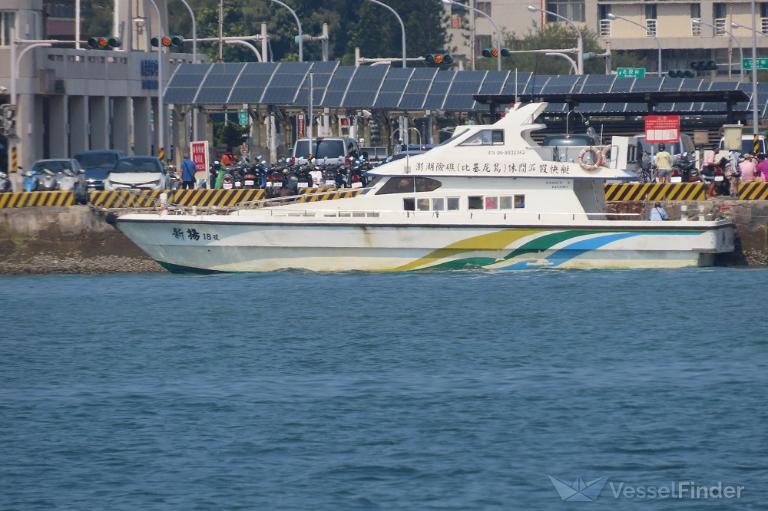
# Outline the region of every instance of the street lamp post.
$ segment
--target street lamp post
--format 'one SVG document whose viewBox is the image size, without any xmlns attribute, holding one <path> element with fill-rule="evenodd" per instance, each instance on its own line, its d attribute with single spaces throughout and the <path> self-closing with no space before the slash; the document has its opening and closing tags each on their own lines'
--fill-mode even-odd
<svg viewBox="0 0 768 511">
<path fill-rule="evenodd" d="M 158 104 L 158 155 L 164 147 L 164 140 L 163 89 L 163 67 L 162 62 L 163 58 L 162 51 L 162 45 L 158 44 L 157 48 L 158 64 L 158 92 L 157 96 Z M 163 35 L 162 20 L 160 10 L 155 0 L 150 0 L 150 1 L 154 8 L 158 22 L 158 33 L 161 38 Z"/>
<path fill-rule="evenodd" d="M 194 12 L 189 4 L 186 0 L 180 0 L 184 5 L 190 14 L 192 25 L 192 60 L 193 64 L 197 64 L 197 42 L 196 19 Z M 196 105 L 192 110 L 192 137 L 196 142 L 198 139 L 198 108 Z"/>
<path fill-rule="evenodd" d="M 298 29 L 298 58 L 299 62 L 303 62 L 303 32 L 301 24 L 296 12 L 289 6 L 280 0 L 269 0 L 288 9 L 294 18 L 296 22 Z"/>
<path fill-rule="evenodd" d="M 367 0 L 375 4 L 385 8 L 395 15 L 401 27 L 401 34 L 402 56 L 402 67 L 406 68 L 407 55 L 405 27 L 401 17 L 399 15 L 393 8 L 386 4 L 378 0 Z"/>
<path fill-rule="evenodd" d="M 565 22 L 575 30 L 577 35 L 577 67 L 579 76 L 584 74 L 584 61 L 583 38 L 579 28 L 572 20 L 552 11 L 539 8 L 529 4 L 527 8 L 531 13 L 540 12 L 552 16 Z"/>
<path fill-rule="evenodd" d="M 753 99 L 754 97 L 753 104 L 753 122 L 757 127 L 757 120 L 760 116 L 757 112 L 757 102 L 756 71 L 757 67 L 756 62 L 756 36 L 759 34 L 766 37 L 766 34 L 760 31 L 756 31 L 754 20 L 751 28 L 744 25 L 739 24 L 735 22 L 731 22 L 731 28 L 741 28 L 753 31 L 752 32 L 752 63 Z M 742 81 L 743 79 L 743 70 L 744 60 L 742 54 Z M 755 130 L 753 134 L 757 133 Z"/>
<path fill-rule="evenodd" d="M 723 32 L 727 34 L 732 42 L 736 44 L 739 48 L 742 65 L 740 70 L 740 74 L 742 81 L 744 77 L 743 62 L 743 48 L 733 34 L 733 33 L 723 28 Z M 704 22 L 699 19 L 693 19 L 692 23 L 696 25 L 703 25 L 711 28 L 716 31 L 717 30 L 715 26 L 706 22 Z M 730 79 L 732 75 L 732 66 L 729 62 L 728 75 Z M 732 59 L 730 56 L 730 50 L 729 52 L 729 59 L 732 63 Z"/>
<path fill-rule="evenodd" d="M 662 47 L 658 36 L 654 33 L 653 37 L 656 44 L 658 48 L 657 59 L 657 70 L 658 76 L 662 76 Z M 615 15 L 612 13 L 607 14 L 607 18 L 613 21 L 620 19 L 638 27 L 644 30 L 648 33 L 647 27 L 644 26 L 634 21 L 624 17 Z"/>
<path fill-rule="evenodd" d="M 570 65 L 574 74 L 577 74 L 577 68 L 576 63 L 571 57 L 564 53 L 560 52 L 547 52 L 543 54 L 546 56 L 557 57 L 562 58 L 567 61 Z"/>
<path fill-rule="evenodd" d="M 497 70 L 502 71 L 502 57 L 501 53 L 502 45 L 502 36 L 499 28 L 490 15 L 481 10 L 470 5 L 466 5 L 460 2 L 453 0 L 442 0 L 442 3 L 448 5 L 454 4 L 464 8 L 468 8 L 487 19 L 493 27 L 496 35 L 496 43 L 499 53 L 497 59 Z"/>
</svg>

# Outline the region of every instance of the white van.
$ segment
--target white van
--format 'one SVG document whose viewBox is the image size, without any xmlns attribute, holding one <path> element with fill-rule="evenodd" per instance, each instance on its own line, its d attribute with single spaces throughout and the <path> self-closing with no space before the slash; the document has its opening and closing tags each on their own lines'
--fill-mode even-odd
<svg viewBox="0 0 768 511">
<path fill-rule="evenodd" d="M 350 165 L 350 158 L 359 156 L 359 149 L 357 141 L 351 137 L 321 137 L 312 139 L 312 151 L 309 150 L 309 138 L 304 138 L 298 139 L 295 143 L 292 154 L 292 162 L 305 161 L 311 153 L 314 156 L 317 162 L 324 162 L 334 164 L 342 164 L 346 166 Z"/>
</svg>

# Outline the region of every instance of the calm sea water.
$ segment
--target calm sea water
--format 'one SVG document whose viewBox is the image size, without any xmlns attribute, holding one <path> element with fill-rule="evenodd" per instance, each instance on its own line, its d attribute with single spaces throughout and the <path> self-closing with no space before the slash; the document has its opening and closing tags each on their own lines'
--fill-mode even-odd
<svg viewBox="0 0 768 511">
<path fill-rule="evenodd" d="M 677 271 L 366 274 L 317 275 L 297 272 L 267 275 L 184 276 L 159 275 L 4 277 L 0 281 L 0 510 L 71 509 L 277 509 L 294 510 L 399 509 L 768 509 L 768 331 L 766 313 L 768 270 L 704 269 Z M 675 481 L 744 486 L 740 499 L 615 499 L 612 487 L 668 486 Z M 596 502 L 563 502 L 547 475 L 565 480 L 609 478 Z"/>
</svg>

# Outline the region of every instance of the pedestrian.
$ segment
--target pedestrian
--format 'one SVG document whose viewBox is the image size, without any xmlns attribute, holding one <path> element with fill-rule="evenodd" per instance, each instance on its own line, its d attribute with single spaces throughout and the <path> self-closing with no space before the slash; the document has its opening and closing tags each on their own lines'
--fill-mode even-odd
<svg viewBox="0 0 768 511">
<path fill-rule="evenodd" d="M 743 160 L 739 163 L 740 180 L 743 182 L 751 182 L 755 179 L 756 175 L 756 166 L 752 154 L 746 154 Z"/>
<path fill-rule="evenodd" d="M 665 221 L 669 219 L 669 217 L 667 213 L 663 207 L 660 202 L 656 202 L 653 208 L 650 213 L 650 221 Z"/>
<path fill-rule="evenodd" d="M 672 170 L 672 157 L 669 152 L 666 151 L 666 147 L 663 143 L 658 146 L 659 151 L 655 154 L 655 164 L 657 171 L 657 175 L 661 178 L 661 182 L 668 183 Z"/>
<path fill-rule="evenodd" d="M 188 154 L 184 156 L 180 166 L 182 172 L 182 189 L 195 189 L 195 177 L 196 167 L 194 162 L 190 159 Z"/>
<path fill-rule="evenodd" d="M 759 161 L 756 168 L 758 175 L 758 179 L 762 179 L 764 181 L 768 181 L 768 159 L 766 159 L 766 154 L 762 153 L 758 157 Z"/>
</svg>

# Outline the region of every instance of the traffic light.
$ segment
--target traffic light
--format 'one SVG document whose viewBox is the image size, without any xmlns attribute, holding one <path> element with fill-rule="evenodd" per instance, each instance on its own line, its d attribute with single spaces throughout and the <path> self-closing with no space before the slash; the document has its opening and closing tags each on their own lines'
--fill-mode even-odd
<svg viewBox="0 0 768 511">
<path fill-rule="evenodd" d="M 426 62 L 431 65 L 446 65 L 450 66 L 453 62 L 453 57 L 449 54 L 428 54 L 425 58 Z"/>
<path fill-rule="evenodd" d="M 502 57 L 507 57 L 511 55 L 510 49 L 505 48 L 486 48 L 482 50 L 482 56 L 488 58 L 497 58 L 500 53 Z"/>
<path fill-rule="evenodd" d="M 694 61 L 689 64 L 691 68 L 697 71 L 710 71 L 717 70 L 717 66 L 716 62 L 712 60 L 706 61 Z"/>
<path fill-rule="evenodd" d="M 120 38 L 115 36 L 111 37 L 100 36 L 98 37 L 92 37 L 88 39 L 88 47 L 92 49 L 113 49 L 121 47 L 121 42 Z"/>
<path fill-rule="evenodd" d="M 693 78 L 696 76 L 692 71 L 683 69 L 672 69 L 667 73 L 670 78 Z"/>
<path fill-rule="evenodd" d="M 152 46 L 155 47 L 162 46 L 167 48 L 172 47 L 179 48 L 183 46 L 184 42 L 184 38 L 181 35 L 167 36 L 157 37 L 152 37 L 150 41 Z"/>
</svg>

